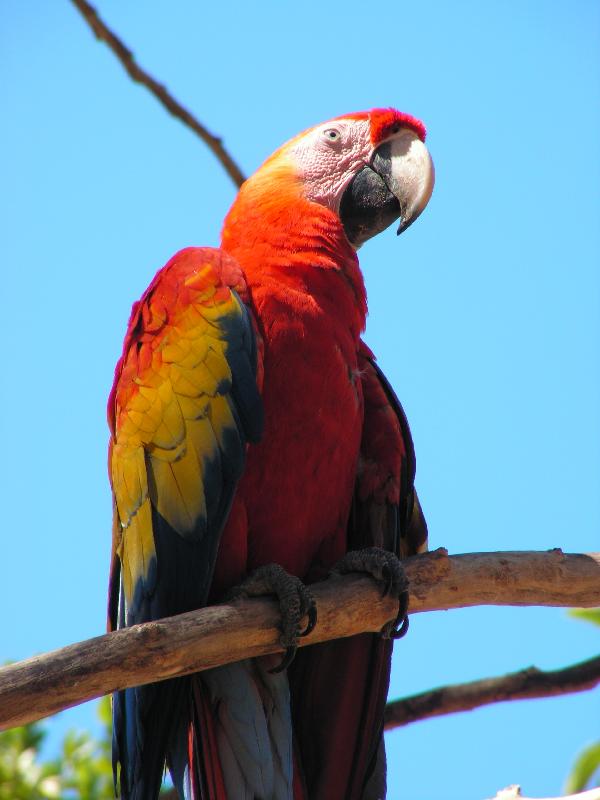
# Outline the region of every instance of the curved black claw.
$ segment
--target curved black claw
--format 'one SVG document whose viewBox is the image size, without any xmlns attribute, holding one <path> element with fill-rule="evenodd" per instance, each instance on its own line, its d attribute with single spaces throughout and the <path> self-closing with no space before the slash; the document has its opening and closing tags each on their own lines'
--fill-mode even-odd
<svg viewBox="0 0 600 800">
<path fill-rule="evenodd" d="M 380 635 L 384 638 L 399 639 L 405 635 L 409 628 L 408 609 L 409 596 L 408 591 L 408 581 L 403 567 L 400 561 L 394 553 L 374 547 L 348 552 L 335 566 L 331 572 L 339 574 L 345 574 L 353 572 L 360 572 L 368 574 L 382 585 L 382 597 L 391 596 L 398 598 L 399 608 L 396 619 L 384 625 Z"/>
<path fill-rule="evenodd" d="M 301 638 L 310 634 L 315 628 L 317 621 L 317 609 L 316 604 L 310 593 L 302 583 L 302 586 L 308 597 L 310 604 L 305 613 L 308 619 L 306 627 L 300 634 Z"/>
<path fill-rule="evenodd" d="M 399 611 L 397 616 L 386 635 L 382 629 L 382 635 L 386 638 L 390 638 L 396 640 L 401 638 L 408 632 L 409 626 L 408 608 L 409 606 L 409 594 L 407 589 L 400 594 L 399 601 Z"/>
<path fill-rule="evenodd" d="M 282 672 L 288 668 L 293 661 L 295 657 L 297 649 L 296 645 L 287 647 L 284 656 L 279 664 L 268 671 L 271 674 L 277 674 Z"/>
<path fill-rule="evenodd" d="M 270 564 L 258 568 L 252 573 L 237 587 L 230 592 L 230 598 L 263 596 L 273 594 L 277 596 L 281 615 L 280 628 L 281 632 L 280 643 L 286 650 L 281 663 L 270 671 L 277 674 L 286 669 L 294 659 L 298 644 L 298 639 L 307 635 L 314 629 L 317 621 L 317 610 L 315 602 L 309 590 L 297 577 L 290 575 L 278 564 Z M 309 619 L 303 631 L 300 624 L 305 615 Z"/>
</svg>

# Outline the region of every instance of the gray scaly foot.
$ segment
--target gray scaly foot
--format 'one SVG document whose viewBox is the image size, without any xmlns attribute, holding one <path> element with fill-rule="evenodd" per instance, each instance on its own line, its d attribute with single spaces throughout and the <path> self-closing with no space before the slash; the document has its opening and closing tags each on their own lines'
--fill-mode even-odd
<svg viewBox="0 0 600 800">
<path fill-rule="evenodd" d="M 317 610 L 315 602 L 308 588 L 296 577 L 289 574 L 278 564 L 270 564 L 258 568 L 253 572 L 237 587 L 230 592 L 229 597 L 235 599 L 242 597 L 255 597 L 275 594 L 278 599 L 281 616 L 280 628 L 281 632 L 280 643 L 285 649 L 285 654 L 280 664 L 270 671 L 277 674 L 289 666 L 296 653 L 299 638 L 307 635 L 314 629 L 317 619 Z M 304 616 L 308 616 L 308 623 L 305 629 L 301 630 L 300 623 Z"/>
<path fill-rule="evenodd" d="M 390 595 L 397 598 L 399 602 L 399 609 L 396 619 L 386 624 L 381 631 L 381 635 L 385 638 L 398 639 L 405 635 L 409 627 L 408 610 L 408 580 L 401 562 L 394 553 L 375 547 L 349 552 L 333 567 L 332 574 L 346 574 L 354 572 L 365 573 L 371 576 L 379 583 L 383 585 L 382 596 Z"/>
</svg>

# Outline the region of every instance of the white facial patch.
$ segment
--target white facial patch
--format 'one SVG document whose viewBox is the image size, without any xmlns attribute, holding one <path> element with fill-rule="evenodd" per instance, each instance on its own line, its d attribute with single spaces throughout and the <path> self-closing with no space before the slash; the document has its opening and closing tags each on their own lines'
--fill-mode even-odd
<svg viewBox="0 0 600 800">
<path fill-rule="evenodd" d="M 319 203 L 338 213 L 342 195 L 346 187 L 359 169 L 369 162 L 373 150 L 370 138 L 370 125 L 368 120 L 355 120 L 347 119 L 328 122 L 311 130 L 290 148 L 289 155 L 296 165 L 298 174 L 304 184 L 304 192 L 308 199 Z"/>
</svg>

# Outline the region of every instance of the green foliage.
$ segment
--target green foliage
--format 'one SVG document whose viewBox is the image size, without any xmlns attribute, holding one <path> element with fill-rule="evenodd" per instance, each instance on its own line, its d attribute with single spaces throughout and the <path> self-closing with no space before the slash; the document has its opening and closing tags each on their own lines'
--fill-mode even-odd
<svg viewBox="0 0 600 800">
<path fill-rule="evenodd" d="M 579 792 L 593 785 L 595 780 L 596 785 L 600 785 L 600 741 L 587 747 L 580 753 L 575 762 L 566 783 L 566 792 L 570 794 Z"/>
<path fill-rule="evenodd" d="M 103 735 L 99 741 L 94 740 L 89 733 L 68 731 L 63 741 L 60 755 L 55 759 L 42 760 L 40 752 L 48 731 L 43 723 L 34 723 L 0 733 L 0 800 L 112 800 L 114 796 L 110 748 L 110 735 L 111 715 L 109 698 L 105 698 L 99 703 L 98 711 L 103 727 Z"/>
<path fill-rule="evenodd" d="M 568 612 L 570 616 L 600 626 L 600 608 L 580 608 L 576 609 L 572 609 Z"/>
<path fill-rule="evenodd" d="M 579 792 L 595 785 L 600 787 L 600 741 L 584 748 L 577 758 L 567 779 L 565 790 L 568 794 Z M 600 608 L 594 609 L 573 609 L 569 611 L 570 616 L 600 626 Z"/>
<path fill-rule="evenodd" d="M 42 760 L 41 749 L 48 734 L 44 723 L 36 722 L 0 733 L 0 800 L 114 800 L 111 747 L 112 729 L 110 698 L 106 696 L 99 701 L 97 712 L 103 727 L 100 740 L 95 740 L 89 733 L 71 730 L 66 733 L 62 742 L 60 755 L 54 759 Z M 161 789 L 161 798 L 168 800 L 177 796 L 175 790 L 166 785 Z"/>
</svg>

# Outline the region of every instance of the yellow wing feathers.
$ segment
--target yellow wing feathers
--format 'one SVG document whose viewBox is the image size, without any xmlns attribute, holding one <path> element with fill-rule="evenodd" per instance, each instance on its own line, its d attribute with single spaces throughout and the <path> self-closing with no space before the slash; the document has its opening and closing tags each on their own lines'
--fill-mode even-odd
<svg viewBox="0 0 600 800">
<path fill-rule="evenodd" d="M 130 604 L 139 581 L 146 591 L 152 591 L 156 575 L 153 509 L 181 538 L 197 540 L 206 534 L 209 517 L 214 519 L 216 506 L 221 504 L 221 463 L 223 459 L 243 460 L 245 443 L 232 395 L 232 366 L 254 377 L 255 370 L 252 332 L 248 314 L 237 294 L 222 282 L 221 257 L 218 251 L 191 249 L 179 253 L 157 276 L 133 312 L 109 407 L 113 436 L 109 467 L 118 519 L 117 550 L 122 566 L 122 577 L 127 600 Z M 227 452 L 232 440 L 238 452 Z M 242 383 L 248 383 L 248 375 L 241 375 Z"/>
</svg>

